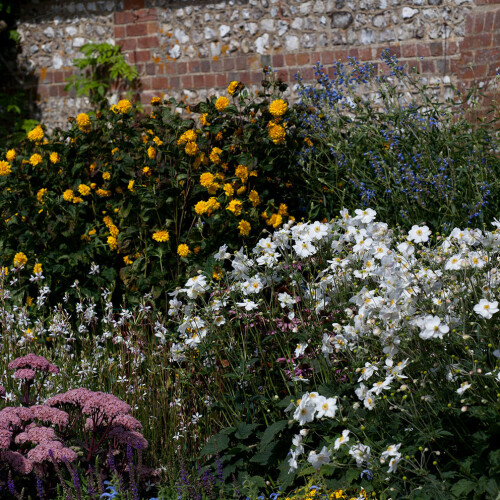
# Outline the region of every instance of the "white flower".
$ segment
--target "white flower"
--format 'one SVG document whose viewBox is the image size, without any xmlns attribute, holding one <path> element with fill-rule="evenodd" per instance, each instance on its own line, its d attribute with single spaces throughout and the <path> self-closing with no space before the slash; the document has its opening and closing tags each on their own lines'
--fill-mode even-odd
<svg viewBox="0 0 500 500">
<path fill-rule="evenodd" d="M 309 453 L 308 460 L 315 469 L 319 470 L 323 464 L 329 463 L 330 461 L 331 451 L 330 453 L 325 445 L 319 453 L 312 451 Z"/>
<path fill-rule="evenodd" d="M 416 225 L 414 225 L 409 232 L 407 239 L 416 243 L 423 243 L 427 242 L 431 233 L 429 227 L 425 225 L 421 227 Z"/>
<path fill-rule="evenodd" d="M 370 410 L 372 410 L 373 409 L 375 404 L 375 400 L 372 396 L 373 393 L 370 391 L 368 391 L 365 398 L 363 402 L 365 407 Z"/>
<path fill-rule="evenodd" d="M 358 209 L 355 210 L 356 216 L 353 218 L 356 220 L 360 220 L 363 224 L 368 224 L 374 220 L 376 216 L 376 211 L 370 208 L 364 210 Z"/>
<path fill-rule="evenodd" d="M 491 319 L 493 314 L 499 311 L 498 306 L 498 301 L 489 302 L 489 301 L 485 299 L 481 299 L 479 303 L 474 306 L 474 312 L 483 317 L 487 319 Z"/>
<path fill-rule="evenodd" d="M 364 367 L 361 371 L 361 375 L 358 379 L 358 383 L 364 380 L 366 381 L 367 380 L 372 376 L 375 371 L 379 371 L 376 365 L 373 365 L 368 362 L 366 362 Z"/>
<path fill-rule="evenodd" d="M 316 406 L 315 401 L 311 401 L 310 396 L 304 395 L 297 407 L 295 411 L 293 416 L 295 420 L 299 422 L 299 425 L 303 426 L 305 423 L 313 421 L 316 411 Z"/>
<path fill-rule="evenodd" d="M 290 296 L 287 292 L 283 292 L 278 294 L 278 300 L 280 304 L 280 307 L 284 308 L 288 307 L 292 307 L 295 303 L 295 299 Z"/>
<path fill-rule="evenodd" d="M 292 246 L 298 256 L 302 258 L 303 258 L 307 257 L 316 253 L 316 249 L 309 240 L 305 239 L 302 239 Z"/>
<path fill-rule="evenodd" d="M 359 443 L 354 445 L 350 448 L 349 453 L 356 461 L 358 467 L 362 466 L 363 462 L 369 462 L 371 450 L 370 447 Z"/>
<path fill-rule="evenodd" d="M 227 253 L 227 247 L 226 243 L 219 248 L 218 252 L 213 255 L 214 259 L 219 261 L 224 260 L 230 257 L 230 255 L 231 254 Z"/>
<path fill-rule="evenodd" d="M 419 335 L 422 339 L 438 338 L 442 339 L 444 334 L 449 332 L 449 327 L 445 324 L 441 324 L 440 318 L 436 316 L 429 315 L 424 318 L 421 326 L 422 330 Z"/>
<path fill-rule="evenodd" d="M 463 382 L 460 387 L 456 390 L 457 394 L 462 395 L 465 391 L 471 387 L 471 384 L 467 382 Z"/>
<path fill-rule="evenodd" d="M 308 345 L 307 343 L 299 343 L 296 348 L 295 351 L 294 356 L 297 357 L 302 356 L 305 352 L 306 349 Z"/>
<path fill-rule="evenodd" d="M 342 436 L 341 436 L 335 440 L 334 445 L 334 449 L 337 450 L 339 449 L 341 445 L 345 444 L 349 441 L 349 437 L 350 431 L 346 429 L 342 432 Z"/>
<path fill-rule="evenodd" d="M 246 299 L 242 302 L 237 302 L 236 305 L 240 307 L 242 307 L 247 311 L 251 311 L 259 307 L 258 306 L 255 302 L 254 302 L 248 299 Z"/>
<path fill-rule="evenodd" d="M 401 443 L 400 443 L 396 445 L 389 445 L 385 451 L 381 454 L 381 458 L 386 459 L 390 456 L 395 457 L 399 455 L 400 455 L 399 450 L 401 446 Z"/>
<path fill-rule="evenodd" d="M 316 407 L 317 411 L 317 418 L 328 417 L 332 418 L 335 417 L 336 410 L 338 409 L 337 404 L 337 398 L 329 398 L 327 399 L 321 395 L 318 399 Z"/>
<path fill-rule="evenodd" d="M 401 454 L 399 454 L 395 456 L 389 461 L 389 466 L 388 473 L 391 473 L 396 472 L 397 468 L 398 465 L 401 459 Z"/>
</svg>

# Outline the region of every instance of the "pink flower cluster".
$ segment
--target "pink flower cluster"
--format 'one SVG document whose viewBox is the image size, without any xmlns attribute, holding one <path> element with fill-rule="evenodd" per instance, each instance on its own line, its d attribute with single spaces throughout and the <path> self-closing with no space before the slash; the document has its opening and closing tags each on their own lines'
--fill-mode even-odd
<svg viewBox="0 0 500 500">
<path fill-rule="evenodd" d="M 0 386 L 0 399 L 4 398 L 6 396 L 6 392 L 5 388 L 1 385 Z"/>
<path fill-rule="evenodd" d="M 34 370 L 55 374 L 59 373 L 59 369 L 56 365 L 52 365 L 47 359 L 42 356 L 38 356 L 32 353 L 31 353 L 23 357 L 17 358 L 8 364 L 8 368 L 18 370 L 24 368 L 30 368 Z"/>
</svg>

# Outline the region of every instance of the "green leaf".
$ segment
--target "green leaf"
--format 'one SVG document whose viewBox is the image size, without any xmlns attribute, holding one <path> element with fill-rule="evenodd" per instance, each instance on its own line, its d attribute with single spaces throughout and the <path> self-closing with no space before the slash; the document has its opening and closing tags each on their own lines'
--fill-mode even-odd
<svg viewBox="0 0 500 500">
<path fill-rule="evenodd" d="M 241 422 L 240 421 L 237 425 L 237 431 L 234 436 L 238 439 L 244 439 L 248 438 L 259 424 L 248 424 Z"/>
<path fill-rule="evenodd" d="M 268 444 L 273 440 L 275 436 L 287 426 L 289 420 L 280 420 L 267 427 L 262 436 L 260 443 L 260 449 L 262 450 L 267 447 Z"/>
<path fill-rule="evenodd" d="M 465 479 L 461 479 L 451 487 L 451 493 L 458 498 L 462 498 L 468 494 L 475 489 L 476 483 L 472 481 Z"/>
<path fill-rule="evenodd" d="M 205 445 L 200 452 L 201 456 L 210 455 L 215 455 L 226 449 L 229 445 L 229 437 L 225 434 L 220 433 L 211 437 Z"/>
</svg>

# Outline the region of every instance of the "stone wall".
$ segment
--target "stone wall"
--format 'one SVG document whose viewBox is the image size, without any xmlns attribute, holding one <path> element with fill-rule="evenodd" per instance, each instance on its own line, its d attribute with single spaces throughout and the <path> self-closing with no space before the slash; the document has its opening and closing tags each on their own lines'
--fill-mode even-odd
<svg viewBox="0 0 500 500">
<path fill-rule="evenodd" d="M 136 65 L 141 76 L 143 101 L 146 105 L 152 96 L 161 94 L 191 100 L 202 99 L 223 89 L 230 80 L 239 80 L 256 87 L 262 79 L 262 67 L 270 65 L 284 81 L 291 82 L 299 71 L 305 80 L 314 80 L 313 66 L 317 61 L 327 66 L 335 60 L 346 60 L 347 56 L 378 63 L 382 50 L 388 48 L 403 62 L 416 67 L 431 83 L 446 82 L 467 85 L 474 81 L 489 82 L 500 69 L 500 0 L 262 0 L 228 0 L 219 2 L 207 0 L 104 0 L 100 1 L 40 0 L 25 10 L 18 28 L 22 38 L 22 50 L 19 61 L 22 66 L 35 71 L 41 119 L 50 126 L 63 124 L 67 116 L 84 110 L 88 103 L 64 92 L 65 80 L 73 73 L 72 60 L 87 41 L 119 43 L 131 63 Z"/>
</svg>

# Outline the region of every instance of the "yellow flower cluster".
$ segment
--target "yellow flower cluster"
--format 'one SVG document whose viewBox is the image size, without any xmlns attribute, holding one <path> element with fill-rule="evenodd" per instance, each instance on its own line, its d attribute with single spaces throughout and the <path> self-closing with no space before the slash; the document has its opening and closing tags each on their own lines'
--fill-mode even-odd
<svg viewBox="0 0 500 500">
<path fill-rule="evenodd" d="M 27 263 L 28 260 L 26 255 L 22 252 L 19 252 L 15 254 L 13 262 L 15 268 L 16 267 L 17 268 L 23 266 Z"/>
<path fill-rule="evenodd" d="M 154 159 L 156 156 L 156 149 L 151 146 L 150 146 L 147 151 L 147 154 L 150 159 Z"/>
<path fill-rule="evenodd" d="M 209 172 L 206 172 L 200 175 L 200 183 L 203 187 L 208 188 L 213 184 L 215 179 L 214 175 Z"/>
<path fill-rule="evenodd" d="M 51 162 L 51 163 L 56 164 L 60 161 L 60 155 L 56 152 L 51 152 L 49 158 Z"/>
<path fill-rule="evenodd" d="M 233 94 L 238 90 L 239 84 L 239 82 L 237 81 L 232 81 L 227 88 L 227 92 L 231 95 L 235 95 Z"/>
<path fill-rule="evenodd" d="M 89 133 L 91 129 L 91 124 L 89 116 L 85 113 L 81 113 L 77 115 L 76 120 L 77 125 L 79 130 L 85 133 Z"/>
<path fill-rule="evenodd" d="M 227 197 L 232 197 L 234 194 L 234 189 L 231 183 L 225 183 L 223 187 L 225 193 Z"/>
<path fill-rule="evenodd" d="M 230 211 L 235 214 L 234 215 L 238 216 L 242 213 L 243 206 L 242 202 L 239 200 L 234 199 L 230 201 L 230 202 L 226 208 L 226 210 Z"/>
<path fill-rule="evenodd" d="M 110 236 L 107 238 L 107 242 L 109 246 L 112 251 L 117 250 L 118 246 L 116 237 Z"/>
<path fill-rule="evenodd" d="M 114 226 L 113 220 L 108 216 L 103 217 L 103 221 L 109 232 L 112 237 L 117 238 L 119 233 L 119 230 L 115 224 Z"/>
<path fill-rule="evenodd" d="M 80 184 L 78 188 L 79 193 L 83 196 L 87 196 L 90 194 L 91 190 L 92 189 L 88 186 L 84 184 Z"/>
<path fill-rule="evenodd" d="M 7 151 L 6 156 L 7 161 L 11 162 L 15 160 L 17 156 L 16 152 L 14 149 L 10 149 L 12 150 Z"/>
<path fill-rule="evenodd" d="M 158 137 L 156 135 L 153 139 L 153 142 L 158 146 L 159 146 L 163 145 L 163 141 Z"/>
<path fill-rule="evenodd" d="M 9 162 L 1 160 L 3 161 L 0 161 L 0 177 L 9 175 L 11 172 L 11 166 Z"/>
<path fill-rule="evenodd" d="M 187 257 L 191 251 L 189 248 L 190 247 L 186 244 L 179 244 L 177 250 L 177 254 L 181 257 Z"/>
<path fill-rule="evenodd" d="M 240 230 L 240 234 L 243 236 L 248 236 L 251 230 L 251 226 L 249 222 L 245 220 L 241 220 L 238 225 L 238 229 Z"/>
<path fill-rule="evenodd" d="M 155 232 L 152 237 L 155 241 L 162 242 L 169 241 L 169 234 L 167 230 L 160 230 L 162 231 Z"/>
<path fill-rule="evenodd" d="M 203 126 L 209 126 L 210 124 L 207 120 L 208 113 L 204 113 L 200 115 L 200 124 Z"/>
<path fill-rule="evenodd" d="M 111 191 L 102 189 L 103 188 L 98 188 L 96 192 L 99 197 L 110 197 L 111 195 Z"/>
<path fill-rule="evenodd" d="M 119 113 L 124 114 L 128 113 L 131 109 L 132 106 L 129 100 L 125 99 L 121 100 L 116 104 L 111 107 L 111 111 L 116 114 Z"/>
<path fill-rule="evenodd" d="M 247 167 L 243 165 L 238 165 L 235 170 L 235 176 L 239 178 L 244 185 L 247 181 L 249 176 L 249 172 Z"/>
<path fill-rule="evenodd" d="M 211 161 L 215 164 L 217 165 L 221 163 L 221 160 L 219 155 L 223 152 L 222 151 L 220 148 L 216 147 L 214 147 L 211 152 L 209 156 L 210 160 Z"/>
<path fill-rule="evenodd" d="M 37 262 L 33 268 L 33 274 L 37 275 L 38 274 L 42 274 L 43 270 L 42 268 L 42 264 Z"/>
<path fill-rule="evenodd" d="M 229 100 L 225 97 L 222 96 L 222 97 L 217 98 L 217 99 L 215 103 L 215 108 L 220 112 L 224 110 L 229 104 Z"/>
<path fill-rule="evenodd" d="M 68 202 L 72 202 L 74 198 L 74 193 L 72 189 L 68 189 L 64 191 L 63 195 L 63 199 Z"/>
<path fill-rule="evenodd" d="M 43 139 L 44 135 L 44 131 L 40 125 L 38 125 L 32 130 L 27 134 L 28 139 L 33 142 L 39 142 Z"/>
<path fill-rule="evenodd" d="M 201 201 L 196 204 L 194 208 L 197 215 L 202 215 L 206 213 L 210 216 L 212 212 L 219 209 L 220 208 L 220 204 L 215 197 L 210 197 L 208 201 Z"/>
<path fill-rule="evenodd" d="M 128 190 L 132 192 L 134 192 L 134 188 L 135 180 L 130 180 L 128 184 Z"/>
<path fill-rule="evenodd" d="M 251 202 L 253 207 L 254 207 L 258 206 L 261 202 L 259 195 L 255 190 L 251 190 L 248 197 Z"/>
<path fill-rule="evenodd" d="M 44 197 L 47 193 L 47 189 L 45 188 L 41 188 L 37 193 L 37 201 L 42 204 L 44 204 Z"/>
<path fill-rule="evenodd" d="M 183 133 L 179 138 L 176 145 L 180 146 L 188 142 L 192 142 L 196 141 L 197 137 L 197 134 L 195 130 L 191 129 Z"/>
<path fill-rule="evenodd" d="M 185 153 L 189 156 L 195 156 L 198 154 L 199 150 L 198 145 L 194 142 L 187 142 L 185 148 Z"/>
<path fill-rule="evenodd" d="M 109 180 L 111 178 L 111 174 L 108 172 L 103 172 L 102 176 L 103 180 Z"/>
<path fill-rule="evenodd" d="M 269 106 L 269 111 L 272 116 L 276 118 L 281 117 L 285 114 L 288 106 L 286 102 L 282 99 L 278 99 L 271 102 Z"/>
<path fill-rule="evenodd" d="M 150 101 L 151 105 L 157 105 L 161 104 L 161 97 L 152 97 Z"/>
<path fill-rule="evenodd" d="M 42 162 L 42 157 L 40 154 L 36 153 L 30 157 L 29 163 L 33 166 L 35 167 L 36 166 Z"/>
<path fill-rule="evenodd" d="M 278 124 L 274 121 L 270 121 L 267 126 L 269 136 L 273 142 L 273 143 L 278 144 L 283 143 L 285 139 L 286 135 L 286 131 L 283 125 Z"/>
</svg>

